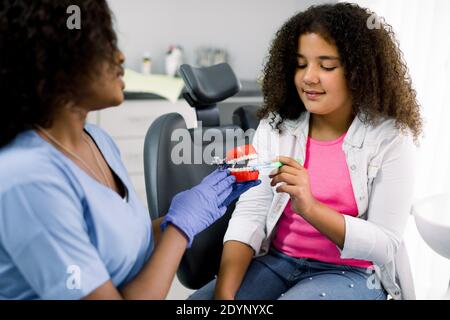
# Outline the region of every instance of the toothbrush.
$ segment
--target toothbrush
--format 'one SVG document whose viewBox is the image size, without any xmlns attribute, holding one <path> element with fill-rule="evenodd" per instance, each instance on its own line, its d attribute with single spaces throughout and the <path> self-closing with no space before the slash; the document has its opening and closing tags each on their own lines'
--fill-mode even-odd
<svg viewBox="0 0 450 320">
<path fill-rule="evenodd" d="M 253 170 L 257 170 L 260 171 L 264 170 L 264 171 L 268 170 L 272 170 L 277 169 L 283 166 L 284 164 L 278 161 L 274 162 L 270 162 L 252 166 L 250 166 Z M 298 158 L 294 159 L 299 163 L 301 164 L 302 163 L 300 159 Z"/>
<path fill-rule="evenodd" d="M 278 162 L 266 163 L 265 163 L 258 165 L 251 166 L 252 169 L 255 170 L 259 170 L 257 171 L 272 169 L 270 170 L 276 169 L 284 165 L 283 164 L 283 163 L 276 161 Z"/>
</svg>

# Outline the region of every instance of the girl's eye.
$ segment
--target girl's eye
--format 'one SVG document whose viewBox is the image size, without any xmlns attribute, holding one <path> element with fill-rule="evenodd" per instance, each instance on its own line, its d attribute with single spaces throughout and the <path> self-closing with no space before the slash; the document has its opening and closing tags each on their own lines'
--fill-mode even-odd
<svg viewBox="0 0 450 320">
<path fill-rule="evenodd" d="M 322 69 L 326 71 L 332 71 L 336 69 L 338 67 L 329 67 L 321 66 Z M 298 64 L 297 67 L 299 69 L 303 69 L 307 67 L 307 65 L 305 64 Z"/>
</svg>

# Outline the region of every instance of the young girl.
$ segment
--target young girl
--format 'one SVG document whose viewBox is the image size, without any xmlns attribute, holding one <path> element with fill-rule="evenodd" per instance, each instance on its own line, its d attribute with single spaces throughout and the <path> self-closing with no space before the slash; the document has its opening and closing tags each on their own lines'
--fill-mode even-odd
<svg viewBox="0 0 450 320">
<path fill-rule="evenodd" d="M 407 299 L 414 298 L 407 257 L 402 244 L 402 235 L 408 219 L 413 191 L 415 142 L 421 133 L 422 122 L 415 93 L 390 26 L 380 21 L 380 28 L 367 28 L 372 13 L 354 4 L 338 4 L 314 6 L 294 16 L 277 32 L 265 70 L 263 89 L 265 104 L 260 113 L 262 119 L 253 141 L 262 162 L 277 159 L 285 165 L 263 179 L 261 184 L 240 198 L 224 239 L 224 249 L 218 278 L 192 295 L 192 299 L 364 299 Z"/>
</svg>

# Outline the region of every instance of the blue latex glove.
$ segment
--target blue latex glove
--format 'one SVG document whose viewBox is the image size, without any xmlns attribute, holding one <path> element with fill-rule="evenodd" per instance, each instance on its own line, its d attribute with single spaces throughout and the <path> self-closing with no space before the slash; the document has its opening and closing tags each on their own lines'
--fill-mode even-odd
<svg viewBox="0 0 450 320">
<path fill-rule="evenodd" d="M 250 181 L 238 183 L 233 184 L 232 191 L 231 193 L 222 204 L 223 206 L 227 207 L 237 198 L 245 192 L 251 188 L 260 184 L 262 180 L 252 180 L 254 181 Z"/>
<path fill-rule="evenodd" d="M 168 223 L 171 223 L 184 233 L 188 240 L 188 247 L 191 246 L 194 236 L 209 226 L 222 216 L 226 211 L 227 207 L 222 205 L 225 200 L 232 192 L 232 186 L 235 182 L 235 177 L 228 174 L 226 170 L 221 169 L 217 169 L 204 178 L 200 184 L 190 189 L 177 194 L 172 200 L 170 208 L 161 225 L 162 231 L 167 227 Z"/>
</svg>

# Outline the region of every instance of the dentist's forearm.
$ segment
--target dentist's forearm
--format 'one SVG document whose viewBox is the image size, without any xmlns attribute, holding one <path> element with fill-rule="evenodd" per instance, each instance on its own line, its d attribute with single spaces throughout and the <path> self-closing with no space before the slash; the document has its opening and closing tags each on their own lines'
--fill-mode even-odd
<svg viewBox="0 0 450 320">
<path fill-rule="evenodd" d="M 125 299 L 164 299 L 167 295 L 184 252 L 187 244 L 187 240 L 183 234 L 173 225 L 169 224 L 165 231 L 164 231 L 158 244 L 157 244 L 151 257 L 139 274 L 123 289 L 122 294 Z"/>
<path fill-rule="evenodd" d="M 120 291 L 117 289 L 110 279 L 83 299 L 90 300 L 95 300 L 104 299 L 108 300 L 123 299 L 130 300 L 143 299 L 147 300 L 154 299 L 164 299 L 169 290 L 177 269 L 187 245 L 187 240 L 183 233 L 173 226 L 169 224 L 165 231 L 162 234 L 149 261 L 144 266 L 137 276 Z"/>
<path fill-rule="evenodd" d="M 164 216 L 163 216 L 152 221 L 152 227 L 154 243 L 155 247 L 157 245 L 161 237 L 162 233 L 161 228 L 161 224 L 164 218 Z"/>
<path fill-rule="evenodd" d="M 345 220 L 343 215 L 335 210 L 318 201 L 317 201 L 316 205 L 314 205 L 310 211 L 302 213 L 301 216 L 308 222 L 317 229 L 320 233 L 324 235 L 334 243 L 342 250 L 344 246 L 345 238 Z"/>
<path fill-rule="evenodd" d="M 215 290 L 215 299 L 222 300 L 233 300 L 243 280 L 248 267 L 250 265 L 254 252 L 251 247 L 243 243 L 236 241 L 227 241 L 224 245 L 220 267 Z"/>
</svg>

